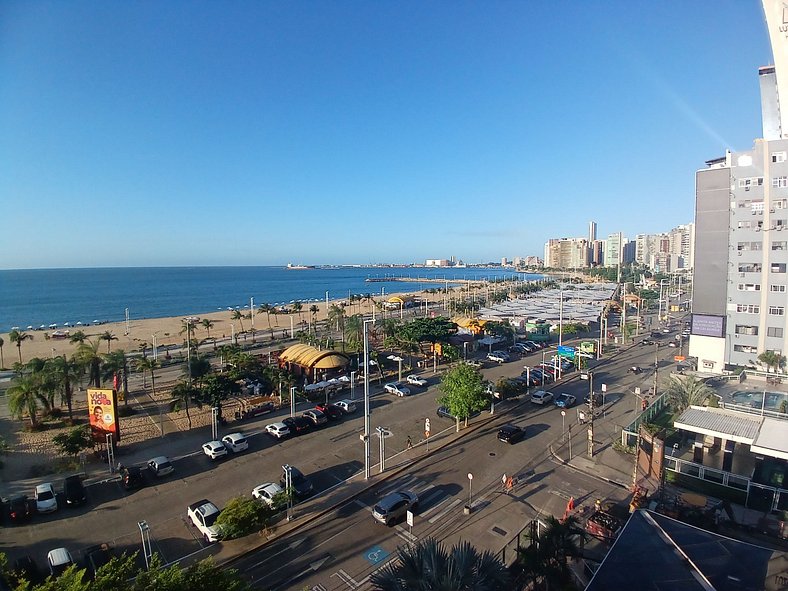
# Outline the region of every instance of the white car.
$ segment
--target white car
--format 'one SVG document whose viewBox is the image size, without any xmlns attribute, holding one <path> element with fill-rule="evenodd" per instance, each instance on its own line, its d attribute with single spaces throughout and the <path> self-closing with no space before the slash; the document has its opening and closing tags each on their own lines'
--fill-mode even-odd
<svg viewBox="0 0 788 591">
<path fill-rule="evenodd" d="M 148 468 L 155 476 L 160 477 L 167 475 L 173 472 L 174 468 L 170 459 L 165 456 L 158 456 L 148 461 Z"/>
<path fill-rule="evenodd" d="M 221 527 L 215 523 L 220 512 L 217 506 L 208 500 L 204 499 L 189 506 L 187 510 L 187 515 L 192 523 L 200 532 L 208 542 L 214 542 L 218 541 L 221 535 Z"/>
<path fill-rule="evenodd" d="M 341 400 L 333 403 L 338 407 L 346 414 L 353 414 L 356 410 L 356 405 L 354 401 L 348 400 Z"/>
<path fill-rule="evenodd" d="M 47 561 L 51 575 L 56 577 L 63 573 L 66 569 L 74 563 L 74 562 L 69 552 L 66 548 L 61 547 L 49 551 L 47 555 Z"/>
<path fill-rule="evenodd" d="M 274 507 L 275 500 L 279 500 L 276 497 L 284 492 L 281 486 L 275 483 L 265 483 L 254 488 L 252 492 L 253 498 L 263 501 L 270 507 Z"/>
<path fill-rule="evenodd" d="M 36 508 L 38 513 L 48 513 L 56 511 L 58 507 L 54 488 L 52 483 L 44 483 L 36 486 L 35 491 Z"/>
<path fill-rule="evenodd" d="M 248 449 L 248 442 L 246 437 L 241 432 L 237 432 L 226 435 L 222 438 L 222 442 L 226 448 L 234 453 L 238 453 Z"/>
<path fill-rule="evenodd" d="M 393 383 L 389 383 L 385 384 L 384 389 L 387 392 L 395 395 L 401 397 L 408 396 L 411 394 L 410 389 L 398 382 Z"/>
<path fill-rule="evenodd" d="M 499 351 L 494 351 L 489 353 L 487 357 L 488 360 L 500 363 L 508 362 L 510 358 L 505 352 Z"/>
<path fill-rule="evenodd" d="M 407 383 L 413 385 L 417 386 L 422 387 L 427 385 L 427 380 L 417 375 L 408 375 L 406 379 Z"/>
<path fill-rule="evenodd" d="M 218 459 L 227 455 L 228 452 L 227 449 L 221 441 L 213 440 L 203 444 L 202 448 L 205 455 L 214 460 Z"/>
<path fill-rule="evenodd" d="M 540 390 L 533 393 L 530 398 L 531 402 L 536 404 L 543 405 L 549 402 L 553 399 L 552 393 L 546 391 Z"/>
<path fill-rule="evenodd" d="M 266 432 L 276 438 L 281 439 L 285 437 L 290 435 L 290 430 L 285 423 L 280 422 L 270 424 L 265 427 Z"/>
</svg>

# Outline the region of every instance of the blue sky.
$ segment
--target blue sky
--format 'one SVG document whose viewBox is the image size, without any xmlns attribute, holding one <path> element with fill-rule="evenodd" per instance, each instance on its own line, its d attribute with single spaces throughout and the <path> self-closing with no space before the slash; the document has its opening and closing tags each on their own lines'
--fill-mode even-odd
<svg viewBox="0 0 788 591">
<path fill-rule="evenodd" d="M 586 235 L 588 220 L 597 220 L 599 235 L 661 232 L 694 219 L 694 172 L 725 151 L 748 149 L 761 133 L 757 68 L 772 61 L 761 5 L 757 0 L 635 2 L 414 2 L 151 2 L 37 2 L 7 0 L 0 5 L 0 191 L 4 231 L 0 232 L 0 268 L 191 265 L 240 265 L 411 262 L 456 256 L 472 263 L 542 253 L 546 238 Z"/>
</svg>

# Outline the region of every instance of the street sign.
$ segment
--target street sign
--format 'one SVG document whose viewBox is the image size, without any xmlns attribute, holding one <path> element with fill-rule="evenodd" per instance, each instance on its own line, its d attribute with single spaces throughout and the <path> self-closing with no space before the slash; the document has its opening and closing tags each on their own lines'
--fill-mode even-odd
<svg viewBox="0 0 788 591">
<path fill-rule="evenodd" d="M 427 418 L 425 420 L 425 431 L 430 431 L 430 420 L 431 419 Z"/>
<path fill-rule="evenodd" d="M 601 390 L 604 394 L 607 390 L 607 386 L 606 384 L 602 384 L 601 386 Z"/>
<path fill-rule="evenodd" d="M 425 433 L 425 438 L 429 438 L 430 436 L 430 431 L 426 430 L 425 429 L 424 435 Z"/>
<path fill-rule="evenodd" d="M 413 527 L 414 523 L 414 513 L 410 510 L 409 509 L 406 513 L 406 520 L 407 524 L 411 527 Z"/>
<path fill-rule="evenodd" d="M 635 387 L 634 390 L 635 395 L 638 395 L 638 397 L 641 393 L 641 388 L 639 387 Z"/>
<path fill-rule="evenodd" d="M 558 356 L 563 357 L 570 359 L 574 359 L 575 355 L 575 350 L 573 347 L 563 346 L 557 346 L 557 352 Z"/>
<path fill-rule="evenodd" d="M 674 357 L 674 361 L 680 362 L 685 360 L 686 358 L 685 356 L 681 355 L 675 355 Z"/>
</svg>

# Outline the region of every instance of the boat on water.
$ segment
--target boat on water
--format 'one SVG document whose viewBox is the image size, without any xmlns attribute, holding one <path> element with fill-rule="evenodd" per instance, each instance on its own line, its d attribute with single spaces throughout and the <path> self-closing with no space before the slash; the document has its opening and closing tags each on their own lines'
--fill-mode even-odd
<svg viewBox="0 0 788 591">
<path fill-rule="evenodd" d="M 293 265 L 292 263 L 288 263 L 286 268 L 289 270 L 302 270 L 313 269 L 316 267 L 313 265 Z"/>
</svg>

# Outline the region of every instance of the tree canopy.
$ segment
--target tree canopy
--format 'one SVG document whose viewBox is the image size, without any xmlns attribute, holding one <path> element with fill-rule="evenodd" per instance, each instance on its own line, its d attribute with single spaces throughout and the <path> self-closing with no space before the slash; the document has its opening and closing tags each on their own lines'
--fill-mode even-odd
<svg viewBox="0 0 788 591">
<path fill-rule="evenodd" d="M 473 413 L 488 407 L 489 401 L 482 376 L 477 369 L 465 363 L 461 363 L 444 374 L 440 386 L 443 395 L 438 399 L 438 403 L 447 407 L 450 413 L 456 417 L 464 418 L 467 426 L 468 417 Z"/>
</svg>

